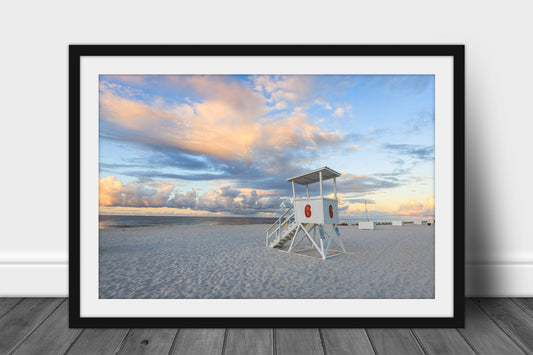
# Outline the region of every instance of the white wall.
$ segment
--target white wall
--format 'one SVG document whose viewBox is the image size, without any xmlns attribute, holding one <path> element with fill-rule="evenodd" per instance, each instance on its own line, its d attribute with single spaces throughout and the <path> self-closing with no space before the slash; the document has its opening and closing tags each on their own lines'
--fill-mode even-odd
<svg viewBox="0 0 533 355">
<path fill-rule="evenodd" d="M 40 1 L 10 2 L 3 4 L 0 23 L 1 43 L 0 67 L 1 113 L 0 146 L 2 171 L 0 175 L 2 201 L 0 247 L 0 295 L 67 295 L 68 201 L 68 44 L 228 44 L 466 44 L 467 212 L 467 295 L 533 295 L 533 191 L 531 185 L 532 161 L 528 153 L 533 150 L 531 104 L 533 76 L 533 58 L 531 8 L 530 2 L 443 1 L 439 3 L 424 1 L 341 2 L 239 1 L 190 1 L 184 2 L 108 1 Z"/>
</svg>

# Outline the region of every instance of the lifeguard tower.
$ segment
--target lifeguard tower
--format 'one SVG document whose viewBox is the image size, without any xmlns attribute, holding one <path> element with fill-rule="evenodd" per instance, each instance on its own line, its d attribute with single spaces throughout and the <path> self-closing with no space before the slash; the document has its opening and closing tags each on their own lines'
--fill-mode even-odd
<svg viewBox="0 0 533 355">
<path fill-rule="evenodd" d="M 327 167 L 319 169 L 287 179 L 287 181 L 292 183 L 293 197 L 293 206 L 282 215 L 266 232 L 266 246 L 294 253 L 310 254 L 316 249 L 323 260 L 346 252 L 340 236 L 339 228 L 335 225 L 339 223 L 336 179 L 341 174 Z M 323 192 L 323 181 L 333 179 L 334 198 L 325 198 Z M 309 184 L 320 183 L 320 197 L 311 197 L 309 191 Z M 306 189 L 306 197 L 297 199 L 295 184 L 304 185 Z M 326 232 L 325 225 L 331 225 L 330 234 Z M 333 249 L 332 241 L 338 249 Z M 287 249 L 286 245 L 290 240 L 290 244 Z M 303 247 L 304 243 L 309 246 Z"/>
</svg>

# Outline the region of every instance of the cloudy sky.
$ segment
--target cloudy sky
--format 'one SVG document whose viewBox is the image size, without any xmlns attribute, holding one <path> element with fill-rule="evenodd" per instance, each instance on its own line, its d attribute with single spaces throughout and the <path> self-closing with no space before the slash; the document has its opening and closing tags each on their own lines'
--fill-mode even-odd
<svg viewBox="0 0 533 355">
<path fill-rule="evenodd" d="M 213 76 L 185 75 L 165 76 L 119 76 L 101 75 L 100 79 L 99 136 L 100 177 L 99 192 L 100 214 L 140 214 L 277 216 L 290 206 L 291 186 L 285 179 L 325 165 L 343 174 L 337 181 L 342 218 L 364 217 L 365 199 L 372 218 L 410 217 L 431 217 L 434 213 L 434 75 L 306 75 L 284 76 L 229 75 Z M 329 180 L 325 185 L 325 194 L 332 194 L 332 184 Z M 318 186 L 311 186 L 311 193 L 318 194 Z M 303 196 L 306 188 L 301 187 L 296 191 Z"/>
</svg>

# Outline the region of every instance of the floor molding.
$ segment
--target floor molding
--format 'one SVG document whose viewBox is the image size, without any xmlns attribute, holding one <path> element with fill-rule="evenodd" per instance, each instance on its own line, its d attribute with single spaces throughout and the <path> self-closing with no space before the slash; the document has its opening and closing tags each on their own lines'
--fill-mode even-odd
<svg viewBox="0 0 533 355">
<path fill-rule="evenodd" d="M 0 262 L 0 297 L 30 296 L 35 297 L 68 297 L 68 263 L 50 260 L 42 262 Z M 465 269 L 465 275 L 466 283 L 465 288 L 467 297 L 533 297 L 533 263 L 526 263 L 522 263 L 474 264 L 466 264 Z"/>
<path fill-rule="evenodd" d="M 465 292 L 467 297 L 531 297 L 533 294 L 533 263 L 528 263 L 520 262 L 518 263 L 498 263 L 484 264 L 480 263 L 472 264 L 466 264 L 465 269 Z"/>
<path fill-rule="evenodd" d="M 0 297 L 64 297 L 68 295 L 68 263 L 55 263 L 47 262 L 45 263 L 0 263 L 0 283 L 2 286 L 0 289 Z"/>
</svg>

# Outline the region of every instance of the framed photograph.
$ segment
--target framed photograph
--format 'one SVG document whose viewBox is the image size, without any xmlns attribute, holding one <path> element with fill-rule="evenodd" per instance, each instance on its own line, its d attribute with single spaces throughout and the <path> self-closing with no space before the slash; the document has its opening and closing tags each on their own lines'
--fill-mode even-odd
<svg viewBox="0 0 533 355">
<path fill-rule="evenodd" d="M 462 327 L 464 322 L 464 45 L 234 45 L 228 46 L 186 45 L 70 45 L 69 52 L 70 178 L 70 327 L 306 327 Z"/>
</svg>

